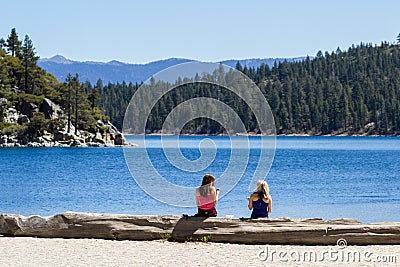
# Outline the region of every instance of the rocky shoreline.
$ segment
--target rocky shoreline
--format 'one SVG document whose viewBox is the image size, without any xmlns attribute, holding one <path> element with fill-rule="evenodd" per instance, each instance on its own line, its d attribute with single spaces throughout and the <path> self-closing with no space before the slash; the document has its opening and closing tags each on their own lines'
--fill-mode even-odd
<svg viewBox="0 0 400 267">
<path fill-rule="evenodd" d="M 110 121 L 104 122 L 98 119 L 92 131 L 86 131 L 79 129 L 76 130 L 72 122 L 68 127 L 66 118 L 60 106 L 52 102 L 50 99 L 44 98 L 39 106 L 34 103 L 23 100 L 20 101 L 17 106 L 7 107 L 8 100 L 4 98 L 0 98 L 0 104 L 3 108 L 3 122 L 13 127 L 13 130 L 0 131 L 0 147 L 10 148 L 17 147 L 98 147 L 125 146 L 129 145 L 123 135 Z M 64 126 L 51 132 L 40 128 L 36 136 L 29 136 L 24 129 L 24 125 L 28 125 L 37 113 L 42 113 L 45 119 L 52 120 L 58 120 L 63 122 Z"/>
<path fill-rule="evenodd" d="M 34 216 L 27 217 L 15 214 L 0 214 L 0 235 L 7 236 L 15 236 L 54 238 L 87 238 L 121 240 L 167 240 L 183 242 L 190 241 L 208 241 L 224 243 L 253 244 L 306 245 L 335 245 L 338 240 L 343 239 L 350 245 L 400 245 L 400 222 L 391 222 L 364 224 L 353 219 L 343 219 L 325 220 L 318 218 L 295 219 L 290 218 L 259 219 L 255 220 L 240 218 L 203 218 L 199 217 L 166 215 L 159 216 L 105 214 L 66 212 L 61 214 L 48 217 Z"/>
<path fill-rule="evenodd" d="M 70 134 L 66 129 L 59 131 L 54 134 L 44 131 L 42 136 L 31 138 L 24 136 L 19 136 L 18 133 L 7 135 L 0 135 L 0 147 L 12 148 L 15 147 L 105 147 L 124 146 L 131 145 L 126 142 L 124 135 L 120 132 L 109 122 L 103 123 L 102 121 L 98 121 L 96 125 L 97 129 L 104 128 L 108 129 L 102 134 L 98 131 L 94 133 L 79 130 L 75 136 L 73 125 L 70 125 L 71 130 Z"/>
<path fill-rule="evenodd" d="M 108 128 L 108 131 L 105 135 L 98 132 L 96 134 L 85 131 L 78 131 L 77 136 L 73 133 L 68 133 L 65 129 L 54 134 L 49 133 L 45 131 L 43 135 L 35 138 L 29 138 L 26 136 L 18 136 L 18 133 L 7 135 L 0 135 L 0 148 L 35 147 L 37 148 L 42 147 L 109 147 L 134 145 L 132 144 L 128 144 L 123 134 L 118 131 L 110 122 L 104 123 L 98 120 L 97 124 L 99 128 L 104 126 Z M 72 124 L 70 128 L 73 128 Z"/>
<path fill-rule="evenodd" d="M 124 146 L 135 145 L 133 144 L 128 144 L 124 136 L 111 122 L 98 120 L 89 130 L 75 129 L 74 125 L 69 121 L 69 128 L 66 117 L 60 105 L 57 104 L 45 97 L 41 98 L 39 100 L 20 98 L 18 103 L 8 101 L 6 98 L 0 98 L 0 121 L 3 125 L 0 129 L 0 148 L 31 147 L 103 147 Z M 32 122 L 37 114 L 42 114 L 44 119 L 57 122 L 57 125 L 51 130 L 46 130 L 42 128 L 36 129 L 28 135 L 27 130 L 32 126 Z M 278 134 L 275 136 L 322 136 L 322 134 L 307 134 L 286 133 L 282 134 Z M 369 129 L 373 128 L 375 124 L 371 123 L 365 126 L 365 131 L 354 136 L 369 136 Z M 236 133 L 235 136 L 262 136 L 253 132 L 247 133 Z M 327 136 L 351 136 L 349 133 L 339 133 L 326 135 Z M 201 135 L 199 134 L 183 133 L 182 135 Z M 151 135 L 161 135 L 161 132 L 148 134 Z M 225 134 L 215 134 L 219 136 Z"/>
</svg>

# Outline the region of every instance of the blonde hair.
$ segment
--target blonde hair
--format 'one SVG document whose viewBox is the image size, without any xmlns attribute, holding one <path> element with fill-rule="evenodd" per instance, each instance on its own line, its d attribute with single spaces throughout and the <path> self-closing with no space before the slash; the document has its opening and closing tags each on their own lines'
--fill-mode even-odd
<svg viewBox="0 0 400 267">
<path fill-rule="evenodd" d="M 269 191 L 270 193 L 269 187 L 266 181 L 262 180 L 259 180 L 257 183 L 257 193 L 259 196 L 259 198 L 264 198 L 268 199 L 270 198 Z"/>
</svg>

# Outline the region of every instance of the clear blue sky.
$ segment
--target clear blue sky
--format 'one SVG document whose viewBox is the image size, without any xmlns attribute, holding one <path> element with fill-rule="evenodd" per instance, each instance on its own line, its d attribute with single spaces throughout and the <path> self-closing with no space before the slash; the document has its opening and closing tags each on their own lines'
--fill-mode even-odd
<svg viewBox="0 0 400 267">
<path fill-rule="evenodd" d="M 255 1 L 167 0 L 163 1 L 105 0 L 35 0 L 5 1 L 1 2 L 0 29 L 0 37 L 6 37 L 14 26 L 22 39 L 26 33 L 31 37 L 38 53 L 43 58 L 60 54 L 70 59 L 84 61 L 105 61 L 116 60 L 132 63 L 143 63 L 171 57 L 189 58 L 204 61 L 218 61 L 227 59 L 293 57 L 308 55 L 314 56 L 318 51 L 333 51 L 339 46 L 343 50 L 354 44 L 362 42 L 380 43 L 384 41 L 394 42 L 400 31 L 400 0 L 337 0 L 333 1 L 315 0 L 259 0 Z"/>
</svg>

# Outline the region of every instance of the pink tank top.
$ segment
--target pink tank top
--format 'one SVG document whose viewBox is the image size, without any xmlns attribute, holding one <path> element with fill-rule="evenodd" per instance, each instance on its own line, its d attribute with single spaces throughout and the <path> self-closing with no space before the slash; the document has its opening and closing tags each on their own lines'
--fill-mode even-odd
<svg viewBox="0 0 400 267">
<path fill-rule="evenodd" d="M 198 195 L 197 198 L 199 205 L 200 203 L 199 208 L 203 210 L 210 210 L 214 208 L 214 200 L 213 195 L 209 195 L 205 197 Z"/>
</svg>

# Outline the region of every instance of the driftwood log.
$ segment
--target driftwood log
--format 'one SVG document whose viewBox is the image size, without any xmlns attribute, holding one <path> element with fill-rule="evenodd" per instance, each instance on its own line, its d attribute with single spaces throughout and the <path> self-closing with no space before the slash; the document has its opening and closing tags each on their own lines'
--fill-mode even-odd
<svg viewBox="0 0 400 267">
<path fill-rule="evenodd" d="M 0 215 L 0 235 L 7 236 L 21 236 L 53 238 L 89 238 L 127 240 L 151 240 L 166 239 L 176 241 L 203 241 L 251 244 L 282 244 L 305 245 L 336 245 L 337 240 L 345 239 L 348 245 L 400 244 L 400 222 L 364 224 L 352 219 L 346 219 L 324 220 L 319 218 L 303 219 L 280 218 L 270 219 L 259 219 L 255 220 L 234 218 L 205 218 L 185 216 L 181 217 L 172 215 L 160 216 L 152 216 L 82 213 L 67 212 L 49 217 L 33 216 L 27 217 L 15 214 L 6 214 Z"/>
</svg>

